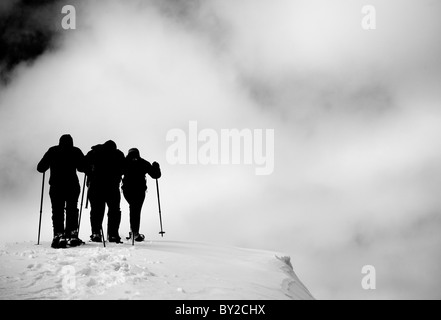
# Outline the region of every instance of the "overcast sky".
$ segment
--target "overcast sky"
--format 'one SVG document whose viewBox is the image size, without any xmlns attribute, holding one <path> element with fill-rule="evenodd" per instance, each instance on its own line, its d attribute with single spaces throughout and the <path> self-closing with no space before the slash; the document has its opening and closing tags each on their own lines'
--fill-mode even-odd
<svg viewBox="0 0 441 320">
<path fill-rule="evenodd" d="M 441 151 L 438 145 L 441 137 L 441 39 L 440 2 L 435 0 L 332 0 L 279 0 L 43 1 L 1 1 L 0 10 L 1 27 L 0 148 L 0 241 L 37 240 L 41 177 L 34 168 L 44 153 L 65 133 L 71 133 L 76 145 L 86 153 L 92 145 L 113 139 L 125 154 L 132 147 L 138 147 L 143 158 L 161 163 L 163 177 L 160 181 L 164 226 L 167 240 L 211 242 L 285 252 L 291 256 L 295 271 L 316 298 L 379 298 L 440 298 L 441 236 Z M 197 121 L 199 129 L 275 129 L 275 170 L 271 176 L 256 176 L 253 165 L 171 165 L 166 161 L 167 133 L 175 128 L 188 132 L 189 121 Z M 150 180 L 141 229 L 149 239 L 157 240 L 159 228 L 154 182 Z M 367 292 L 361 289 L 363 265 L 374 265 L 377 272 L 377 290 Z M 377 11 L 377 30 L 362 30 L 362 6 L 372 4 Z M 61 8 L 66 4 L 74 5 L 77 13 L 76 30 L 63 30 Z M 46 186 L 42 236 L 45 241 L 52 239 L 50 204 Z M 87 241 L 90 234 L 89 211 L 84 210 L 81 237 Z M 120 233 L 124 235 L 129 232 L 127 204 L 122 200 L 123 215 Z"/>
</svg>

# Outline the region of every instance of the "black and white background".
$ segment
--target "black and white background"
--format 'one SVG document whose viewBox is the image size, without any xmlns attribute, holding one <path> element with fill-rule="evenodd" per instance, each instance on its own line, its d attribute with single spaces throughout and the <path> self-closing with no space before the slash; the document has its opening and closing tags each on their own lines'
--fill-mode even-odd
<svg viewBox="0 0 441 320">
<path fill-rule="evenodd" d="M 36 239 L 41 179 L 35 167 L 46 150 L 64 133 L 70 133 L 85 154 L 93 145 L 113 139 L 124 153 L 136 145 L 147 160 L 160 162 L 162 168 L 161 191 L 168 239 L 216 243 L 288 252 L 299 276 L 316 299 L 441 299 L 439 270 L 441 266 L 441 39 L 440 2 L 436 0 L 195 0 L 1 0 L 0 9 L 0 242 Z M 254 166 L 245 164 L 217 165 L 173 165 L 167 162 L 167 133 L 177 128 L 187 132 L 190 121 L 197 121 L 199 129 L 275 129 L 274 170 L 270 175 L 256 176 Z M 148 237 L 157 237 L 157 218 L 152 181 L 143 214 L 143 229 Z M 366 265 L 375 266 L 377 279 L 375 290 L 363 291 L 361 269 Z M 62 8 L 68 4 L 76 9 L 76 29 L 64 29 Z M 376 29 L 366 30 L 362 27 L 365 5 L 374 6 L 376 13 Z M 48 241 L 51 237 L 50 204 L 46 197 L 42 236 Z M 128 232 L 127 208 L 123 207 L 122 233 Z M 88 239 L 89 227 L 85 218 L 81 236 Z"/>
</svg>

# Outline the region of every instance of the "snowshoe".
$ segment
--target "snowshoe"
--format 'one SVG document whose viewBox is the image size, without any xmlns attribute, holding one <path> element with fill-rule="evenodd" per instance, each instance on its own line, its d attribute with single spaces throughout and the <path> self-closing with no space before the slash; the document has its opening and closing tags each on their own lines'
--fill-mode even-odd
<svg viewBox="0 0 441 320">
<path fill-rule="evenodd" d="M 93 242 L 102 242 L 102 239 L 101 234 L 97 233 L 95 233 L 90 236 L 90 241 Z"/>
<path fill-rule="evenodd" d="M 58 248 L 67 248 L 67 239 L 63 237 L 63 238 L 60 239 L 58 246 Z"/>
<path fill-rule="evenodd" d="M 122 242 L 120 237 L 118 236 L 109 236 L 108 241 L 109 242 L 120 244 L 124 243 Z"/>
<path fill-rule="evenodd" d="M 71 231 L 70 234 L 69 238 L 67 241 L 67 246 L 72 247 L 81 246 L 79 245 L 86 244 L 80 239 L 79 239 L 78 235 L 78 231 Z"/>
<path fill-rule="evenodd" d="M 143 234 L 135 233 L 135 238 L 134 240 L 138 242 L 141 242 L 145 240 L 145 236 Z M 125 240 L 131 240 L 132 238 L 132 232 L 129 232 L 129 236 L 125 238 L 127 239 Z"/>
<path fill-rule="evenodd" d="M 69 239 L 69 241 L 67 243 L 68 246 L 71 247 L 76 247 L 84 244 L 86 243 L 82 241 L 82 240 L 77 237 L 78 238 L 73 238 Z"/>
<path fill-rule="evenodd" d="M 55 235 L 51 244 L 51 247 L 56 249 L 61 248 L 66 248 L 66 240 L 63 235 L 62 233 L 59 233 Z"/>
</svg>

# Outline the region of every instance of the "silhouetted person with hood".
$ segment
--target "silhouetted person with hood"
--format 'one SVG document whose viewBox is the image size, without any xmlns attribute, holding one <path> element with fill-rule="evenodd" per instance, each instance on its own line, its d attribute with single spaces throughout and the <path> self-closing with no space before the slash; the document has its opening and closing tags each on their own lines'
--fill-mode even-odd
<svg viewBox="0 0 441 320">
<path fill-rule="evenodd" d="M 154 162 L 151 164 L 140 156 L 139 150 L 135 148 L 130 149 L 126 158 L 122 190 L 125 198 L 129 204 L 130 214 L 130 221 L 131 231 L 129 237 L 126 239 L 131 239 L 132 235 L 135 241 L 139 242 L 144 240 L 146 236 L 139 234 L 141 211 L 145 198 L 147 189 L 146 174 L 149 174 L 152 179 L 159 179 L 161 176 L 161 171 L 158 163 Z"/>
<path fill-rule="evenodd" d="M 120 243 L 119 229 L 121 218 L 120 202 L 121 198 L 120 184 L 123 172 L 125 158 L 123 152 L 117 149 L 116 143 L 110 140 L 103 144 L 94 146 L 90 152 L 86 155 L 86 172 L 88 176 L 89 186 L 88 196 L 91 206 L 90 217 L 92 233 L 91 238 L 92 242 L 101 242 L 101 232 L 106 206 L 108 207 L 108 227 L 107 229 L 109 242 L 113 242 Z"/>
<path fill-rule="evenodd" d="M 54 248 L 65 248 L 68 243 L 71 246 L 76 246 L 83 243 L 78 237 L 78 200 L 80 193 L 80 186 L 77 174 L 77 170 L 84 173 L 84 154 L 79 148 L 75 147 L 71 136 L 65 133 L 59 140 L 59 145 L 51 147 L 45 154 L 36 169 L 41 173 L 43 173 L 50 169 L 50 190 L 49 192 L 52 205 L 52 217 L 54 238 L 51 246 Z M 66 212 L 66 226 L 65 223 L 65 210 Z"/>
</svg>

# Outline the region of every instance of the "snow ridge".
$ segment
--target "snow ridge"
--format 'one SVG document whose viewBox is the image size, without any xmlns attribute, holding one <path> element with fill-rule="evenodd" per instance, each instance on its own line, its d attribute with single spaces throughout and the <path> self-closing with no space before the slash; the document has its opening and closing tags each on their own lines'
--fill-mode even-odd
<svg viewBox="0 0 441 320">
<path fill-rule="evenodd" d="M 303 283 L 299 279 L 295 273 L 291 262 L 291 258 L 288 256 L 282 256 L 280 257 L 276 255 L 276 258 L 284 264 L 281 268 L 287 275 L 288 277 L 283 280 L 282 287 L 282 291 L 290 298 L 294 300 L 309 300 L 314 299 L 312 295 Z M 298 290 L 300 288 L 303 290 Z"/>
<path fill-rule="evenodd" d="M 254 299 L 314 299 L 295 274 L 289 257 L 275 255 L 269 252 L 191 243 L 162 241 L 140 243 L 133 246 L 127 243 L 121 245 L 109 244 L 105 249 L 99 243 L 89 243 L 82 247 L 53 250 L 47 242 L 37 246 L 31 243 L 0 244 L 0 299 L 167 299 L 180 300 L 213 299 L 243 300 Z"/>
</svg>

